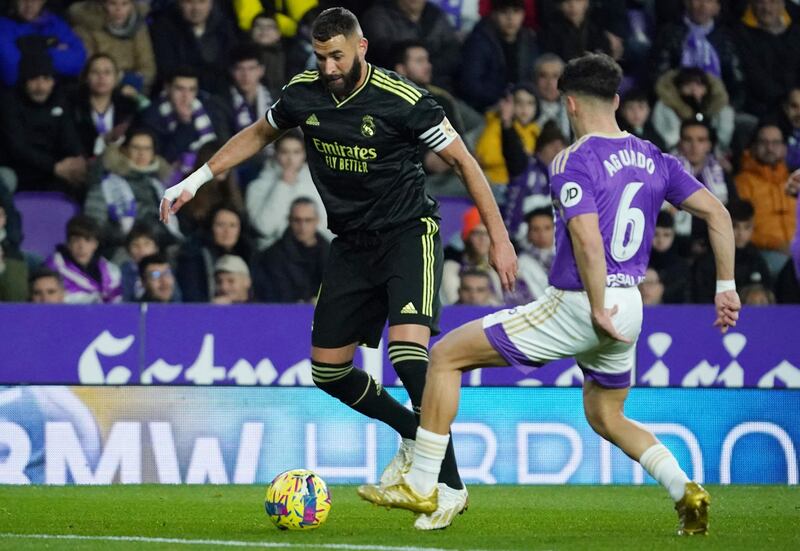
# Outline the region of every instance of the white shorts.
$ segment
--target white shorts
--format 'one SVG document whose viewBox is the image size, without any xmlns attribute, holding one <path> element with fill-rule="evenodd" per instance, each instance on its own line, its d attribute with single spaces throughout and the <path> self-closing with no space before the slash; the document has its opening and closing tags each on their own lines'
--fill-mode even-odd
<svg viewBox="0 0 800 551">
<path fill-rule="evenodd" d="M 619 310 L 612 320 L 617 330 L 634 342 L 627 344 L 614 340 L 607 336 L 598 336 L 591 320 L 588 297 L 585 291 L 567 291 L 549 287 L 540 299 L 522 306 L 493 313 L 483 318 L 483 328 L 491 344 L 509 364 L 539 367 L 550 361 L 567 357 L 574 357 L 586 377 L 607 388 L 625 388 L 631 385 L 631 376 L 635 360 L 635 344 L 641 331 L 643 309 L 641 295 L 637 287 L 617 288 L 605 288 L 605 308 L 611 308 L 616 305 Z"/>
</svg>

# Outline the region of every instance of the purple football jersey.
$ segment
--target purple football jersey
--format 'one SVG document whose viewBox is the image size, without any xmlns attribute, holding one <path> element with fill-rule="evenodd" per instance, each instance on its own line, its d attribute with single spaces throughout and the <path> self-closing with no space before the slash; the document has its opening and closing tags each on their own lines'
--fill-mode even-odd
<svg viewBox="0 0 800 551">
<path fill-rule="evenodd" d="M 688 174 L 678 160 L 661 152 L 655 145 L 626 133 L 613 136 L 596 134 L 586 135 L 556 157 L 550 165 L 551 193 L 556 209 L 556 255 L 550 272 L 549 283 L 558 289 L 577 290 L 583 289 L 566 224 L 573 216 L 589 213 L 597 213 L 605 250 L 607 269 L 607 287 L 628 287 L 640 284 L 647 268 L 657 216 L 665 200 L 677 207 L 689 196 L 704 187 L 694 177 Z"/>
</svg>

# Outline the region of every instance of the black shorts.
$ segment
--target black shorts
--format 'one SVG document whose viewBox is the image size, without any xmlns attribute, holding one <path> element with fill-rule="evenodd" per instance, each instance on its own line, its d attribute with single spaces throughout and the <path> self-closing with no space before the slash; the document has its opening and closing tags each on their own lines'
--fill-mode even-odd
<svg viewBox="0 0 800 551">
<path fill-rule="evenodd" d="M 443 254 L 437 219 L 428 217 L 410 222 L 386 232 L 340 236 L 333 241 L 314 314 L 312 337 L 313 346 L 324 348 L 337 348 L 356 343 L 377 348 L 388 316 L 389 325 L 416 324 L 430 327 L 432 336 L 439 333 L 438 322 L 440 310 L 439 291 L 442 276 Z"/>
</svg>

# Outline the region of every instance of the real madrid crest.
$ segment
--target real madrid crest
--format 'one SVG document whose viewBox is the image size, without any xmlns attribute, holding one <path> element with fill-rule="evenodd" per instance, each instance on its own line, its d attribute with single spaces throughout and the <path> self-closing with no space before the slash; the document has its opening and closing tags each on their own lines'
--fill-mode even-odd
<svg viewBox="0 0 800 551">
<path fill-rule="evenodd" d="M 362 119 L 361 128 L 360 126 L 362 135 L 368 138 L 374 136 L 376 129 L 373 117 L 370 115 L 365 115 Z"/>
</svg>

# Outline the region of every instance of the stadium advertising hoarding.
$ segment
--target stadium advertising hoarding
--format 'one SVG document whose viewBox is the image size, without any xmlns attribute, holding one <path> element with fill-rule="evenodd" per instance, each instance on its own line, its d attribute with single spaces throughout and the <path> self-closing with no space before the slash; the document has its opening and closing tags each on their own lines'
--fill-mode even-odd
<svg viewBox="0 0 800 551">
<path fill-rule="evenodd" d="M 314 470 L 330 483 L 374 482 L 397 448 L 397 436 L 388 428 L 356 413 L 314 388 L 89 387 L 19 386 L 0 389 L 0 484 L 217 483 L 264 484 L 286 469 L 302 467 Z M 466 388 L 453 434 L 461 472 L 467 483 L 552 484 L 632 484 L 653 483 L 640 467 L 593 433 L 583 417 L 579 388 Z M 625 412 L 650 427 L 672 451 L 688 474 L 701 482 L 797 484 L 800 429 L 795 417 L 800 408 L 800 390 L 634 389 Z M 404 399 L 403 390 L 389 389 L 399 399 Z"/>
<path fill-rule="evenodd" d="M 309 356 L 312 307 L 297 305 L 254 305 L 240 306 L 178 305 L 57 306 L 0 304 L 0 324 L 4 337 L 0 343 L 0 384 L 22 384 L 302 386 L 312 386 Z M 711 324 L 714 314 L 711 305 L 646 307 L 643 331 L 639 341 L 634 379 L 636 386 L 800 388 L 800 348 L 797 344 L 796 328 L 800 322 L 800 306 L 747 308 L 737 328 L 723 337 Z M 523 368 L 478 370 L 464 376 L 464 386 L 580 386 L 583 376 L 573 361 L 558 361 L 537 370 Z M 388 387 L 398 384 L 383 342 L 379 350 L 360 349 L 355 362 Z M 450 307 L 443 310 L 441 325 L 444 332 L 492 310 L 473 307 Z"/>
</svg>

